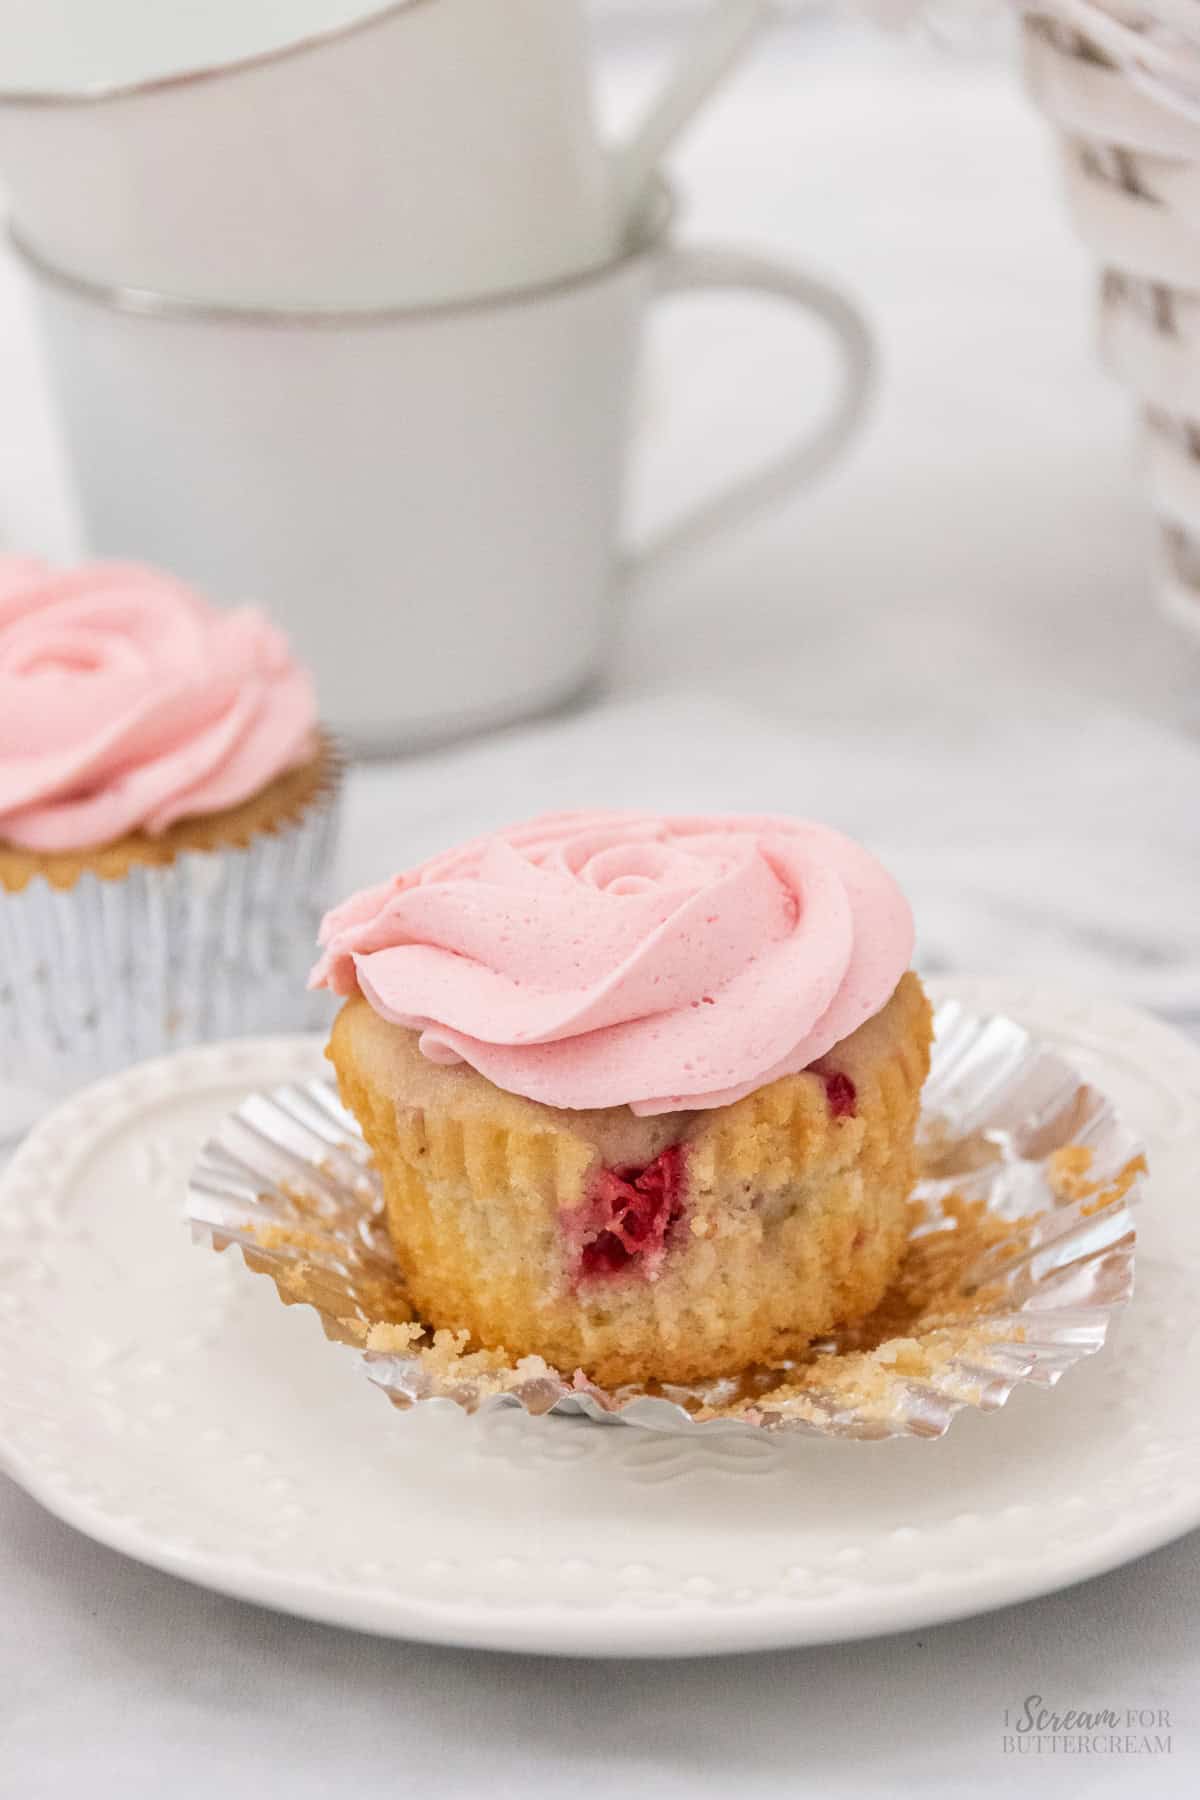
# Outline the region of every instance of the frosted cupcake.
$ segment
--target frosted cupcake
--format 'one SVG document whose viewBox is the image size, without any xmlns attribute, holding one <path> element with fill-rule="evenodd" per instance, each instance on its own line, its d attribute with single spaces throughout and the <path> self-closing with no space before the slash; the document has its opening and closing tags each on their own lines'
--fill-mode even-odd
<svg viewBox="0 0 1200 1800">
<path fill-rule="evenodd" d="M 553 815 L 469 844 L 350 899 L 325 918 L 313 983 L 345 996 L 328 1052 L 382 1174 L 391 1234 L 417 1311 L 429 1326 L 467 1331 L 474 1346 L 540 1357 L 603 1383 L 692 1380 L 785 1360 L 835 1325 L 865 1317 L 895 1277 L 904 1250 L 920 1089 L 929 1065 L 930 1009 L 910 963 L 912 916 L 895 883 L 867 852 L 825 826 L 774 817 L 662 818 L 605 812 Z"/>
<path fill-rule="evenodd" d="M 0 557 L 0 1073 L 58 1087 L 196 1038 L 287 1027 L 304 1022 L 296 992 L 323 900 L 339 775 L 337 756 L 318 726 L 313 684 L 275 628 L 254 609 L 220 610 L 167 574 L 132 565 L 98 563 L 63 571 L 29 559 Z"/>
</svg>

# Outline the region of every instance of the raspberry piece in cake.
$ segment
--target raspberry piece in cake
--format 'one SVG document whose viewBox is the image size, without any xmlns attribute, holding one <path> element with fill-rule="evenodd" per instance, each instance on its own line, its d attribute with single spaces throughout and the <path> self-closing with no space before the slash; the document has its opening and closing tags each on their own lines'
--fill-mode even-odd
<svg viewBox="0 0 1200 1800">
<path fill-rule="evenodd" d="M 822 1072 L 822 1079 L 824 1083 L 830 1111 L 834 1118 L 853 1117 L 857 1114 L 857 1091 L 853 1082 L 848 1075 L 841 1071 Z"/>
<path fill-rule="evenodd" d="M 581 1278 L 621 1273 L 636 1262 L 640 1272 L 652 1280 L 663 1260 L 669 1233 L 683 1215 L 684 1146 L 674 1144 L 644 1167 L 628 1166 L 601 1169 L 583 1228 L 578 1272 Z"/>
</svg>

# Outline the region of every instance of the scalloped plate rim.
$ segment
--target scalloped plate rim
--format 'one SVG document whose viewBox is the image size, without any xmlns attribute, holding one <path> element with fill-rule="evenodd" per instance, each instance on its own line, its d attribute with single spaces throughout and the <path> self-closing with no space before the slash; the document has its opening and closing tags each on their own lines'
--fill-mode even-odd
<svg viewBox="0 0 1200 1800">
<path fill-rule="evenodd" d="M 782 1598 L 754 1613 L 699 1606 L 655 1613 L 620 1605 L 594 1612 L 480 1604 L 474 1600 L 428 1603 L 387 1595 L 373 1604 L 369 1591 L 339 1588 L 307 1573 L 259 1572 L 238 1567 L 235 1560 L 174 1551 L 160 1541 L 96 1515 L 6 1456 L 0 1470 L 56 1518 L 107 1548 L 189 1584 L 297 1618 L 383 1637 L 465 1649 L 577 1657 L 687 1658 L 809 1647 L 865 1640 L 975 1617 L 1068 1589 L 1161 1548 L 1200 1525 L 1200 1492 L 1188 1496 L 1171 1518 L 1164 1515 L 1142 1532 L 1122 1533 L 1116 1545 L 1095 1545 L 1049 1577 L 1036 1559 L 1017 1575 L 1010 1564 L 979 1578 L 969 1591 L 936 1598 L 924 1582 L 922 1604 L 913 1607 L 913 1588 L 897 1585 L 885 1599 L 874 1593 L 828 1605 Z M 1053 1404 L 1053 1390 L 1035 1399 Z"/>
</svg>

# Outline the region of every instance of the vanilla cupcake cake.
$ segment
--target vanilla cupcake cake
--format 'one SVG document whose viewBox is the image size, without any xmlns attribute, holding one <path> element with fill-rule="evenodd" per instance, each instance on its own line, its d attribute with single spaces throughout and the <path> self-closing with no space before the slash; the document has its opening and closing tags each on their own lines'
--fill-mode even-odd
<svg viewBox="0 0 1200 1800">
<path fill-rule="evenodd" d="M 552 815 L 471 843 L 352 898 L 325 918 L 313 982 L 346 997 L 327 1051 L 381 1171 L 391 1235 L 415 1306 L 427 1325 L 467 1332 L 474 1346 L 541 1358 L 604 1383 L 684 1382 L 781 1362 L 833 1327 L 870 1313 L 896 1274 L 904 1251 L 919 1095 L 929 1062 L 930 1008 L 910 963 L 912 915 L 896 884 L 868 852 L 826 826 L 779 817 L 659 817 L 601 812 Z"/>
<path fill-rule="evenodd" d="M 0 1075 L 63 1089 L 114 1067 L 202 1038 L 298 1026 L 306 1021 L 298 998 L 325 896 L 340 776 L 339 757 L 318 724 L 314 684 L 274 625 L 254 608 L 221 609 L 171 575 L 138 565 L 98 562 L 67 570 L 12 556 L 0 558 Z"/>
</svg>

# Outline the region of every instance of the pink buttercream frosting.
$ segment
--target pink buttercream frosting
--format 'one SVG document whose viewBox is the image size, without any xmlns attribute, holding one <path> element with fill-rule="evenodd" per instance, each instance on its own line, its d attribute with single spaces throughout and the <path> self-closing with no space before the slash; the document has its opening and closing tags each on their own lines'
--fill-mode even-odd
<svg viewBox="0 0 1200 1800">
<path fill-rule="evenodd" d="M 419 1032 L 421 1051 L 434 1062 L 466 1062 L 500 1087 L 556 1107 L 582 1109 L 627 1103 L 638 1115 L 725 1104 L 776 1078 L 805 1069 L 885 1005 L 910 960 L 914 933 L 909 906 L 893 880 L 867 851 L 825 825 L 771 816 L 663 817 L 600 811 L 548 815 L 477 840 L 352 897 L 325 917 L 312 984 L 346 995 L 359 990 L 379 1016 Z"/>
<path fill-rule="evenodd" d="M 315 752 L 317 715 L 312 679 L 295 662 L 281 633 L 255 608 L 219 609 L 170 575 L 135 565 L 102 562 L 59 571 L 37 560 L 0 556 L 0 841 L 42 852 L 88 849 L 140 829 L 157 835 L 181 817 L 210 814 L 238 804 Z"/>
</svg>

